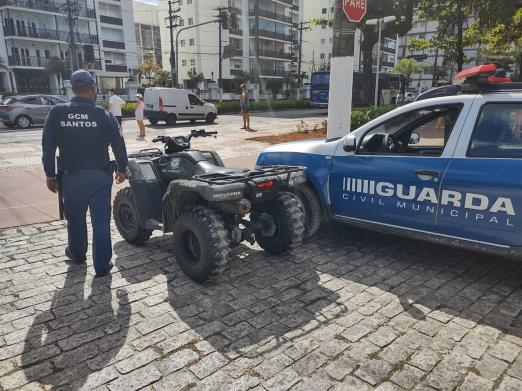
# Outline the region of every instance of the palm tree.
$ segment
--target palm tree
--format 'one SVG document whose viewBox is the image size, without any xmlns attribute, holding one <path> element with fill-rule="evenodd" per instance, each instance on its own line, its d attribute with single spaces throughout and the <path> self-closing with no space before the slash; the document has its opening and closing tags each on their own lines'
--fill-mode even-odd
<svg viewBox="0 0 522 391">
<path fill-rule="evenodd" d="M 154 81 L 155 86 L 158 87 L 169 87 L 171 84 L 171 73 L 167 71 L 162 70 L 157 72 L 156 77 Z"/>
<path fill-rule="evenodd" d="M 402 58 L 397 64 L 394 68 L 394 72 L 400 73 L 405 76 L 405 88 L 407 89 L 410 84 L 412 75 L 416 73 L 420 73 L 425 67 L 425 65 L 416 61 L 412 58 Z"/>
</svg>

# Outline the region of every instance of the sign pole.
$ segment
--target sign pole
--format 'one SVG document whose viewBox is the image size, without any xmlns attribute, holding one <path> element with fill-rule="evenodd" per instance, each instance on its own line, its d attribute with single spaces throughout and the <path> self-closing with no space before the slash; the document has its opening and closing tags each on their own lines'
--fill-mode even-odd
<svg viewBox="0 0 522 391">
<path fill-rule="evenodd" d="M 330 75 L 330 84 L 328 114 L 327 137 L 329 139 L 342 137 L 350 132 L 351 122 L 353 81 L 355 36 L 356 24 L 349 21 L 349 16 L 346 10 L 351 1 L 349 0 L 335 0 L 335 7 L 333 25 L 333 42 Z M 359 20 L 364 16 L 366 7 Z M 363 1 L 365 6 L 365 0 L 362 0 L 357 3 L 359 4 Z"/>
<path fill-rule="evenodd" d="M 383 22 L 382 19 L 378 19 L 378 36 L 377 53 L 376 76 L 375 84 L 374 103 L 374 108 L 377 108 L 379 103 L 379 91 L 380 71 L 381 49 L 382 30 L 382 26 Z"/>
</svg>

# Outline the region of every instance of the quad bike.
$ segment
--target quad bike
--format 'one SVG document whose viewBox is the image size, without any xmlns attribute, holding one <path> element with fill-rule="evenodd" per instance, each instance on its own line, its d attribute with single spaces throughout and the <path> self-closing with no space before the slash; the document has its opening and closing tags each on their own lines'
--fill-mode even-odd
<svg viewBox="0 0 522 391">
<path fill-rule="evenodd" d="M 230 248 L 246 241 L 252 244 L 256 242 L 269 254 L 281 254 L 297 246 L 302 242 L 305 231 L 304 224 L 304 211 L 301 203 L 292 193 L 293 189 L 307 181 L 302 167 L 286 166 L 268 166 L 253 170 L 226 168 L 217 153 L 190 149 L 191 140 L 198 137 L 216 136 L 217 132 L 207 132 L 203 130 L 193 130 L 190 135 L 173 137 L 159 136 L 152 141 L 164 143 L 164 152 L 157 148 L 146 149 L 129 156 L 128 175 L 130 186 L 119 191 L 114 202 L 114 219 L 119 232 L 127 242 L 138 245 L 144 244 L 155 230 L 161 230 L 165 233 L 172 232 L 175 256 L 182 270 L 192 279 L 203 282 L 217 278 L 226 269 L 229 258 Z"/>
</svg>

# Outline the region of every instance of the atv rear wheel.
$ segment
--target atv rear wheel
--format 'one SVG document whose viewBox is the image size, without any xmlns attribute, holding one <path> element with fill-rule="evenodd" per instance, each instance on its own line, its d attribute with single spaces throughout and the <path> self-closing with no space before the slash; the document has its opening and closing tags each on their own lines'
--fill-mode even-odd
<svg viewBox="0 0 522 391">
<path fill-rule="evenodd" d="M 296 188 L 295 193 L 303 205 L 305 221 L 305 238 L 308 238 L 315 234 L 322 222 L 322 206 L 319 198 L 313 187 L 309 184 L 305 184 Z"/>
<path fill-rule="evenodd" d="M 267 228 L 256 234 L 256 240 L 261 247 L 270 254 L 276 255 L 284 253 L 300 245 L 303 240 L 305 231 L 304 222 L 305 218 L 301 204 L 292 193 L 282 192 L 275 200 L 258 205 L 251 213 L 251 221 L 264 224 Z"/>
<path fill-rule="evenodd" d="M 122 237 L 129 243 L 137 245 L 142 245 L 148 240 L 149 240 L 152 233 L 152 230 L 141 228 L 139 221 L 136 206 L 133 200 L 132 193 L 130 187 L 126 187 L 126 188 L 119 190 L 115 197 L 113 209 L 113 214 L 116 226 Z"/>
<path fill-rule="evenodd" d="M 182 211 L 175 223 L 173 230 L 173 237 L 175 256 L 182 270 L 192 279 L 199 282 L 205 282 L 217 279 L 225 270 L 228 264 L 230 249 L 230 241 L 229 236 L 222 219 L 218 214 L 207 208 L 202 206 L 191 206 Z"/>
</svg>

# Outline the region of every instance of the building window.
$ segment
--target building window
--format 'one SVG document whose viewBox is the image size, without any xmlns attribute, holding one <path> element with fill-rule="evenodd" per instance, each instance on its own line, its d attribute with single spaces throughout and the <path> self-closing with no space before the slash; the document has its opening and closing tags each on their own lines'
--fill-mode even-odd
<svg viewBox="0 0 522 391">
<path fill-rule="evenodd" d="M 179 18 L 178 25 L 180 26 L 184 26 L 184 20 L 183 18 Z"/>
<path fill-rule="evenodd" d="M 196 64 L 196 63 L 195 59 L 191 59 L 190 62 L 191 66 L 195 66 Z"/>
<path fill-rule="evenodd" d="M 191 26 L 194 24 L 193 19 L 194 18 L 188 18 L 188 25 Z"/>
<path fill-rule="evenodd" d="M 189 42 L 189 46 L 194 46 L 195 42 L 194 39 L 190 39 Z"/>
<path fill-rule="evenodd" d="M 326 39 L 322 38 L 324 39 L 321 39 L 321 43 L 322 45 L 326 43 Z"/>
<path fill-rule="evenodd" d="M 192 4 L 192 0 L 187 0 L 187 4 Z"/>
<path fill-rule="evenodd" d="M 323 53 L 321 53 L 320 56 L 321 59 L 325 59 L 325 54 Z"/>
<path fill-rule="evenodd" d="M 185 66 L 183 67 L 187 66 L 187 60 L 182 60 L 182 66 Z"/>
<path fill-rule="evenodd" d="M 186 43 L 184 39 L 180 41 L 180 44 L 182 47 L 185 46 L 185 42 Z"/>
<path fill-rule="evenodd" d="M 325 15 L 327 14 L 327 8 L 323 8 L 322 10 L 322 14 Z"/>
</svg>

